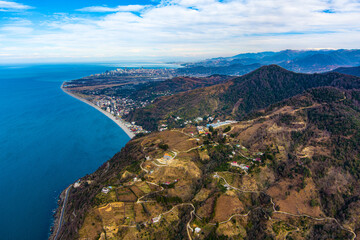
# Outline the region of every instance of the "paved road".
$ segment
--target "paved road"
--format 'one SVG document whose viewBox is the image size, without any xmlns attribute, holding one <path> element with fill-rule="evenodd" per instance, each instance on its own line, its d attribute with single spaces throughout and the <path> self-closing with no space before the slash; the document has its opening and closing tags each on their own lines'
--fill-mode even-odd
<svg viewBox="0 0 360 240">
<path fill-rule="evenodd" d="M 65 198 L 63 202 L 63 207 L 62 205 L 61 213 L 59 221 L 59 223 L 56 233 L 55 238 L 54 236 L 53 240 L 57 240 L 58 236 L 59 233 L 62 226 L 63 218 L 64 213 L 68 197 L 69 193 L 70 188 L 71 190 L 72 185 L 70 185 L 66 190 L 65 194 Z"/>
</svg>

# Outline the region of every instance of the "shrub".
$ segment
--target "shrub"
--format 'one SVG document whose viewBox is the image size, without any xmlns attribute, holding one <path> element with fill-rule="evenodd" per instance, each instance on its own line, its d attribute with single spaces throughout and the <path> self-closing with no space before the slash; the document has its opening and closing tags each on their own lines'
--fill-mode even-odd
<svg viewBox="0 0 360 240">
<path fill-rule="evenodd" d="M 169 146 L 166 144 L 161 143 L 157 146 L 160 146 L 158 147 L 166 151 L 167 150 L 169 149 Z"/>
</svg>

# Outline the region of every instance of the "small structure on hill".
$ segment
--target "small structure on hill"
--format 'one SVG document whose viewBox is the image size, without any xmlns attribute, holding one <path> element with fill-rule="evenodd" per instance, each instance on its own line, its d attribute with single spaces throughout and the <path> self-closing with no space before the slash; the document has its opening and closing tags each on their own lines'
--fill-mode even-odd
<svg viewBox="0 0 360 240">
<path fill-rule="evenodd" d="M 249 168 L 249 166 L 244 164 L 239 164 L 235 161 L 234 161 L 229 164 L 232 164 L 230 165 L 234 167 L 241 168 L 243 170 L 248 170 Z"/>
<path fill-rule="evenodd" d="M 165 153 L 163 157 L 159 159 L 157 159 L 158 162 L 162 164 L 166 164 L 166 165 L 170 163 L 174 158 L 174 156 L 173 156 L 169 153 Z"/>
<path fill-rule="evenodd" d="M 202 135 L 200 134 L 205 134 L 206 131 L 205 130 L 203 126 L 197 126 L 197 127 L 198 134 Z"/>
<path fill-rule="evenodd" d="M 159 216 L 152 218 L 151 222 L 152 220 L 152 223 L 156 223 L 160 221 L 161 217 L 161 215 L 160 214 Z"/>
<path fill-rule="evenodd" d="M 240 165 L 235 161 L 234 161 L 230 163 L 232 165 L 230 166 L 236 167 L 240 167 Z"/>
<path fill-rule="evenodd" d="M 105 187 L 102 188 L 102 193 L 106 194 L 109 193 L 110 189 L 109 189 Z"/>
<path fill-rule="evenodd" d="M 230 124 L 236 123 L 238 121 L 231 120 L 227 120 L 222 122 L 218 120 L 218 122 L 217 123 L 207 124 L 208 129 L 211 125 L 213 128 L 216 128 Z"/>
<path fill-rule="evenodd" d="M 80 187 L 81 183 L 81 181 L 79 180 L 75 182 L 73 186 L 75 187 L 73 188 L 77 188 Z"/>
<path fill-rule="evenodd" d="M 170 154 L 166 153 L 165 153 L 163 157 L 163 158 L 165 161 L 169 161 L 172 160 L 172 156 Z"/>
<path fill-rule="evenodd" d="M 197 117 L 195 120 L 195 122 L 199 122 L 203 121 L 203 118 L 201 117 Z"/>
</svg>

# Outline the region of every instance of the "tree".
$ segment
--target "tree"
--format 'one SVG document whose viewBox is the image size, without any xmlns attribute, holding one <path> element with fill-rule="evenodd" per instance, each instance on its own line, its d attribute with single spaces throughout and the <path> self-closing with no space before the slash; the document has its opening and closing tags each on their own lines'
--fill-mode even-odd
<svg viewBox="0 0 360 240">
<path fill-rule="evenodd" d="M 167 149 L 168 151 L 169 147 L 167 144 L 161 143 L 157 146 L 160 146 L 158 147 L 166 151 Z"/>
<path fill-rule="evenodd" d="M 210 124 L 209 129 L 209 131 L 212 132 L 214 131 L 213 125 L 212 127 Z"/>
</svg>

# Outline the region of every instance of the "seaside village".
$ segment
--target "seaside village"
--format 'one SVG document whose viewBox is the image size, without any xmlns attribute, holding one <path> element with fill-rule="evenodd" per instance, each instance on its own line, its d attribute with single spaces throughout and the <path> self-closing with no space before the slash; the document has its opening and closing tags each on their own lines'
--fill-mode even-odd
<svg viewBox="0 0 360 240">
<path fill-rule="evenodd" d="M 135 122 L 131 122 L 131 123 L 124 121 L 122 117 L 127 114 L 133 109 L 146 106 L 149 102 L 137 102 L 131 99 L 127 98 L 105 97 L 95 101 L 96 106 L 97 106 L 103 110 L 111 114 L 115 117 L 120 121 L 135 134 L 143 133 L 147 133 L 149 132 L 145 130 L 140 126 L 136 125 Z"/>
<path fill-rule="evenodd" d="M 143 102 L 135 101 L 129 98 L 124 98 L 110 97 L 106 96 L 99 99 L 93 100 L 93 102 L 96 106 L 109 113 L 113 115 L 116 119 L 120 121 L 135 134 L 144 133 L 148 133 L 150 132 L 145 130 L 134 122 L 129 123 L 124 120 L 123 121 L 123 117 L 136 108 L 140 108 L 144 107 L 150 103 L 148 102 Z M 223 121 L 218 120 L 214 122 L 214 118 L 210 116 L 206 117 L 198 117 L 192 120 L 185 121 L 178 116 L 174 118 L 175 122 L 180 122 L 182 127 L 189 125 L 197 125 L 206 123 L 206 126 L 197 126 L 197 130 L 199 134 L 204 134 L 206 128 L 207 130 L 210 126 L 214 128 L 224 126 L 229 124 L 236 123 L 236 121 L 229 120 Z M 159 129 L 160 132 L 170 129 L 166 123 L 160 124 Z"/>
</svg>

